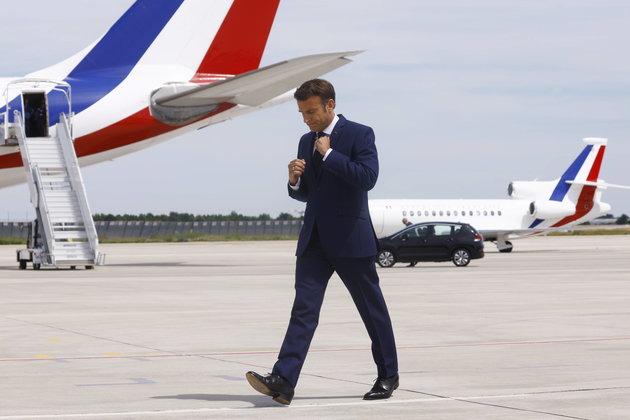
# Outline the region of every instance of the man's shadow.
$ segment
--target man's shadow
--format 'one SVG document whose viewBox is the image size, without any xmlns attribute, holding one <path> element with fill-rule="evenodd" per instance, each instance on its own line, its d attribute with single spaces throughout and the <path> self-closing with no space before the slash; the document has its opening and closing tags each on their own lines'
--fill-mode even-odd
<svg viewBox="0 0 630 420">
<path fill-rule="evenodd" d="M 168 399 L 191 400 L 197 400 L 213 402 L 227 402 L 240 401 L 252 404 L 253 407 L 283 407 L 283 405 L 273 401 L 270 396 L 260 395 L 240 395 L 218 394 L 179 394 L 181 395 L 161 396 L 155 396 L 150 398 L 157 399 Z M 317 399 L 360 399 L 360 396 L 355 395 L 349 396 L 337 396 L 325 397 L 326 396 L 317 397 L 298 397 L 294 398 L 294 401 Z"/>
<path fill-rule="evenodd" d="M 252 404 L 253 407 L 263 407 L 282 406 L 270 399 L 270 397 L 262 395 L 240 395 L 218 394 L 181 394 L 179 395 L 155 396 L 151 399 L 167 399 L 190 400 L 197 400 L 213 402 L 227 402 L 240 401 Z"/>
</svg>

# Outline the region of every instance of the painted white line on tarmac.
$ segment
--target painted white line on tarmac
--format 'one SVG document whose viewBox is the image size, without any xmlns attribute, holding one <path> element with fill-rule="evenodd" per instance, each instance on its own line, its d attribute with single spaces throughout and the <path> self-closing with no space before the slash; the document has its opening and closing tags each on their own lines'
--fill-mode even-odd
<svg viewBox="0 0 630 420">
<path fill-rule="evenodd" d="M 441 398 L 437 397 L 429 398 L 397 400 L 398 399 L 391 399 L 380 401 L 363 401 L 343 403 L 315 404 L 294 404 L 288 407 L 277 405 L 265 407 L 233 407 L 169 410 L 144 411 L 128 412 L 102 413 L 62 414 L 0 416 L 0 420 L 35 419 L 79 418 L 102 417 L 139 416 L 151 415 L 174 414 L 189 414 L 231 411 L 254 410 L 285 409 L 295 410 L 309 408 L 309 409 L 333 407 L 346 406 L 366 406 L 382 404 L 401 404 L 446 401 L 476 400 L 487 399 L 514 398 L 531 396 L 533 394 L 511 394 L 507 395 L 483 396 L 459 397 L 447 397 Z"/>
</svg>

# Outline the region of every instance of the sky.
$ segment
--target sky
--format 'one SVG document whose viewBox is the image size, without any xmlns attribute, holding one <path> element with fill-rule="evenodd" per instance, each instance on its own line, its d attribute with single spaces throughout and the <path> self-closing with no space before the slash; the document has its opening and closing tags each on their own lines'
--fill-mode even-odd
<svg viewBox="0 0 630 420">
<path fill-rule="evenodd" d="M 401 198 L 414 199 L 508 199 L 507 186 L 511 181 L 553 180 L 559 178 L 584 148 L 584 137 L 603 137 L 609 140 L 599 177 L 611 184 L 630 185 L 630 24 L 630 3 L 626 0 L 362 0 L 281 0 L 260 66 L 264 66 L 295 57 L 327 52 L 364 50 L 349 64 L 324 76 L 335 85 L 338 111 L 348 119 L 371 126 L 376 134 L 380 166 L 378 183 L 368 196 L 373 199 Z M 307 130 L 293 101 L 212 126 L 135 153 L 82 169 L 92 213 L 124 214 L 183 212 L 197 214 L 227 214 L 233 211 L 247 215 L 291 213 L 305 206 L 287 196 L 287 164 L 295 157 L 299 138 Z M 64 60 L 97 39 L 133 4 L 132 0 L 89 1 L 85 0 L 31 0 L 28 8 L 18 2 L 4 3 L 3 33 L 15 35 L 1 37 L 0 77 L 21 76 Z M 0 221 L 18 221 L 35 217 L 26 185 L 0 190 Z M 612 215 L 630 214 L 630 190 L 608 189 L 602 199 L 612 205 Z"/>
</svg>

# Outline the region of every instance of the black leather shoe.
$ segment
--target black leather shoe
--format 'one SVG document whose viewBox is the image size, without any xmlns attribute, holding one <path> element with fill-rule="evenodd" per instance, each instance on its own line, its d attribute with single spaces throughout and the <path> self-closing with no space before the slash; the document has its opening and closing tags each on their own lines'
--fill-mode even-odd
<svg viewBox="0 0 630 420">
<path fill-rule="evenodd" d="M 289 405 L 294 395 L 294 387 L 282 376 L 275 374 L 271 374 L 267 376 L 263 376 L 251 371 L 246 373 L 246 377 L 250 385 L 257 391 L 265 395 L 272 396 L 274 400 L 282 404 Z"/>
<path fill-rule="evenodd" d="M 400 375 L 396 374 L 388 378 L 386 377 L 378 377 L 373 387 L 369 392 L 364 395 L 364 399 L 367 400 L 385 399 L 390 398 L 394 390 L 396 390 L 399 386 L 399 376 Z"/>
</svg>

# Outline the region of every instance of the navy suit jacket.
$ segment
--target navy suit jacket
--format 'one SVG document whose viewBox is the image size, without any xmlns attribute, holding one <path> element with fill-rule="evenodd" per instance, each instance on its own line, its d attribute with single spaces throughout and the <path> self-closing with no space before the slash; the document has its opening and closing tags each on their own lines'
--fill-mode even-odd
<svg viewBox="0 0 630 420">
<path fill-rule="evenodd" d="M 310 132 L 300 138 L 297 158 L 306 160 L 305 169 L 300 178 L 300 186 L 298 191 L 288 188 L 290 197 L 307 203 L 304 215 L 304 223 L 300 233 L 296 255 L 301 256 L 307 247 L 314 227 L 316 224 L 322 247 L 331 258 L 359 258 L 375 256 L 379 247 L 370 218 L 368 204 L 368 191 L 375 186 L 378 176 L 378 159 L 374 131 L 369 127 L 349 121 L 340 114 L 339 119 L 330 137 L 330 145 L 333 150 L 321 164 L 317 174 L 314 169 L 312 156 L 316 133 Z"/>
</svg>

